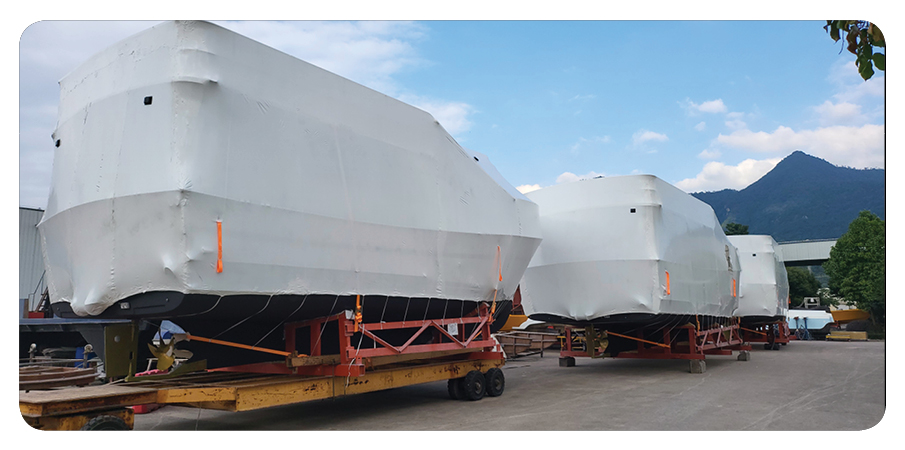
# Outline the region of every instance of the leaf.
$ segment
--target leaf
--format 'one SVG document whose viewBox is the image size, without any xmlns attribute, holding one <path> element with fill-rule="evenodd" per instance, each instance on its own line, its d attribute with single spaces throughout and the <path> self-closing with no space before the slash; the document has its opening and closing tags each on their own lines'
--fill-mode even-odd
<svg viewBox="0 0 905 450">
<path fill-rule="evenodd" d="M 836 42 L 840 39 L 839 29 L 836 25 L 834 21 L 827 20 L 827 25 L 823 27 L 829 34 L 832 39 Z"/>
<path fill-rule="evenodd" d="M 881 53 L 874 53 L 872 57 L 873 62 L 879 70 L 885 71 L 885 55 Z"/>
<path fill-rule="evenodd" d="M 846 39 L 849 44 L 847 50 L 853 54 L 857 55 L 858 41 L 859 32 L 858 32 L 857 28 L 853 28 L 847 33 Z"/>
<path fill-rule="evenodd" d="M 866 63 L 859 64 L 858 70 L 860 74 L 865 81 L 869 79 L 873 76 L 874 72 L 873 70 L 871 61 L 867 59 Z M 863 60 L 859 60 L 859 62 L 861 61 Z"/>
<path fill-rule="evenodd" d="M 863 56 L 867 58 L 872 57 L 873 51 L 872 46 L 868 42 L 869 39 L 866 31 L 861 31 L 861 38 L 859 42 L 859 56 Z"/>
<path fill-rule="evenodd" d="M 880 30 L 875 24 L 871 23 L 868 28 L 870 39 L 870 43 L 875 46 L 885 47 L 885 39 L 883 34 Z"/>
</svg>

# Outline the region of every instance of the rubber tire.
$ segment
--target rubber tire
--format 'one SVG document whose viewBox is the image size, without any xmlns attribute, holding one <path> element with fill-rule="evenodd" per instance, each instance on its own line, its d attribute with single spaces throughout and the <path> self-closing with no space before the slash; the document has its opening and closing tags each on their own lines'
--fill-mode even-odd
<svg viewBox="0 0 905 450">
<path fill-rule="evenodd" d="M 496 397 L 502 395 L 505 387 L 505 378 L 501 369 L 497 368 L 492 368 L 484 374 L 486 385 L 485 391 L 487 396 L 492 397 Z"/>
<path fill-rule="evenodd" d="M 84 431 L 127 431 L 131 430 L 124 420 L 114 416 L 104 415 L 100 415 L 89 420 L 81 429 Z"/>
<path fill-rule="evenodd" d="M 479 371 L 470 371 L 462 380 L 462 385 L 465 397 L 467 400 L 474 401 L 480 400 L 484 397 L 486 389 L 486 381 L 484 377 L 484 374 Z"/>
<path fill-rule="evenodd" d="M 451 399 L 456 400 L 465 400 L 465 394 L 462 382 L 463 378 L 448 379 L 448 393 Z"/>
</svg>

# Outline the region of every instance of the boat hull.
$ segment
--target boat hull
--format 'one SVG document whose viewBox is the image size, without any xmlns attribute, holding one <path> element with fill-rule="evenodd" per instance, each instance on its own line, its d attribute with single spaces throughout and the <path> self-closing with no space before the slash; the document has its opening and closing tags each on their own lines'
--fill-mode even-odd
<svg viewBox="0 0 905 450">
<path fill-rule="evenodd" d="M 761 235 L 738 235 L 727 237 L 737 247 L 742 272 L 740 281 L 738 307 L 736 314 L 744 324 L 753 325 L 784 321 L 788 311 L 789 295 L 789 284 L 786 270 L 778 245 L 771 236 Z"/>
<path fill-rule="evenodd" d="M 624 324 L 653 325 L 669 323 L 682 324 L 695 317 L 714 320 L 733 316 L 738 304 L 736 293 L 739 271 L 737 251 L 725 237 L 711 207 L 653 176 L 632 176 L 586 180 L 531 192 L 528 196 L 540 206 L 540 218 L 544 240 L 528 267 L 521 283 L 522 305 L 532 320 L 580 325 Z"/>
<path fill-rule="evenodd" d="M 430 114 L 212 24 L 201 22 L 167 22 L 123 41 L 93 57 L 62 80 L 53 177 L 47 211 L 40 225 L 51 303 L 62 313 L 86 318 L 122 315 L 124 303 L 151 305 L 163 297 L 178 305 L 130 309 L 130 318 L 189 318 L 221 298 L 221 306 L 205 315 L 225 321 L 243 319 L 269 299 L 279 299 L 273 317 L 293 308 L 298 298 L 311 297 L 299 320 L 329 312 L 335 297 L 347 306 L 353 296 L 384 297 L 394 314 L 416 299 L 469 303 L 459 310 L 472 310 L 479 302 L 510 301 L 525 268 L 541 240 L 536 205 L 503 181 L 484 155 L 463 149 Z"/>
</svg>

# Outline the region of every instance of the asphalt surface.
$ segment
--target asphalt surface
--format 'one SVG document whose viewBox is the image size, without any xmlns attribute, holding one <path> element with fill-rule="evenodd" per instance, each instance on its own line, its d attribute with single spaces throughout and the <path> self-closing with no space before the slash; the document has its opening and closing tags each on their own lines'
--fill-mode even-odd
<svg viewBox="0 0 905 450">
<path fill-rule="evenodd" d="M 134 430 L 349 430 L 372 431 L 402 430 L 491 431 L 521 431 L 700 430 L 784 430 L 801 431 L 824 430 L 867 430 L 882 422 L 886 408 L 886 345 L 883 341 L 855 342 L 794 341 L 775 352 L 755 346 L 749 361 L 739 361 L 735 355 L 708 357 L 704 374 L 690 373 L 687 360 L 577 359 L 576 367 L 559 367 L 558 352 L 509 360 L 503 368 L 506 379 L 504 395 L 472 402 L 450 400 L 445 381 L 333 399 L 236 413 L 168 405 L 150 413 L 135 416 Z"/>
</svg>

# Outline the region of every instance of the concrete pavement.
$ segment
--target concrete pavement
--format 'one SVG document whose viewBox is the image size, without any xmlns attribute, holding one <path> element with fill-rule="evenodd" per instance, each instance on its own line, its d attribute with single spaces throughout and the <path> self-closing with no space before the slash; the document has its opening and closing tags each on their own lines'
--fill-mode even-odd
<svg viewBox="0 0 905 450">
<path fill-rule="evenodd" d="M 168 405 L 152 413 L 135 416 L 135 430 L 445 430 L 449 431 L 474 430 L 506 431 L 543 430 L 867 430 L 882 420 L 886 406 L 886 346 L 884 341 L 856 342 L 794 341 L 778 351 L 767 351 L 755 345 L 750 361 L 738 361 L 735 356 L 708 357 L 705 374 L 690 374 L 687 360 L 577 359 L 577 367 L 558 367 L 558 352 L 510 360 L 503 368 L 507 383 L 503 396 L 473 402 L 449 400 L 445 381 L 329 400 L 236 413 Z"/>
</svg>

